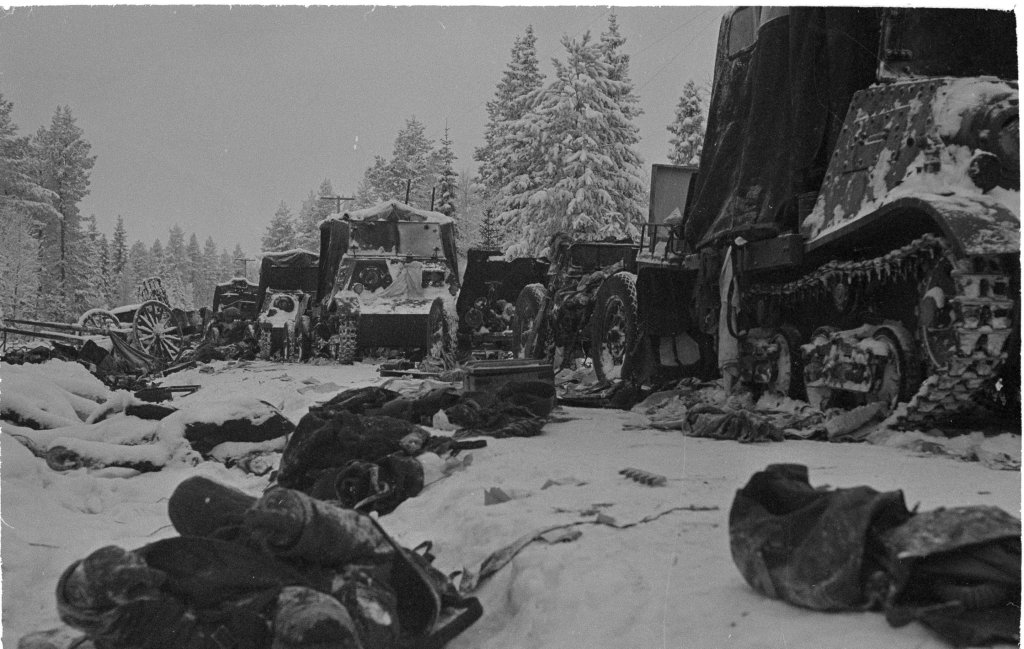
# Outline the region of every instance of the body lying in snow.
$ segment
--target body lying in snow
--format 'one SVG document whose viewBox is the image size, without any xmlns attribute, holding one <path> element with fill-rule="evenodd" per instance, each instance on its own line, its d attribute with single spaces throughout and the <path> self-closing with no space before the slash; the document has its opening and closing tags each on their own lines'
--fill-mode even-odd
<svg viewBox="0 0 1024 649">
<path fill-rule="evenodd" d="M 212 649 L 217 646 L 256 649 L 296 649 L 315 646 L 343 649 L 388 649 L 400 647 L 438 647 L 474 622 L 481 613 L 477 600 L 461 598 L 452 584 L 429 564 L 429 558 L 398 546 L 372 518 L 283 488 L 270 489 L 259 499 L 201 477 L 190 478 L 180 484 L 169 500 L 169 516 L 180 536 L 158 541 L 130 551 L 114 546 L 103 547 L 68 567 L 57 584 L 57 606 L 61 619 L 84 637 L 58 630 L 29 635 L 18 645 L 23 649 L 53 647 L 45 643 L 59 634 L 68 639 L 66 647 L 109 649 Z"/>
</svg>

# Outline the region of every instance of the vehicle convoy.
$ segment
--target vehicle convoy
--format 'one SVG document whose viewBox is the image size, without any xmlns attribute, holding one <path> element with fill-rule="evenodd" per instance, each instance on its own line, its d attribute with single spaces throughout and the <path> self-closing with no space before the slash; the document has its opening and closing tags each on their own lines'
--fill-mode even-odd
<svg viewBox="0 0 1024 649">
<path fill-rule="evenodd" d="M 660 375 L 717 376 L 806 399 L 819 406 L 909 401 L 901 426 L 943 426 L 974 402 L 1019 413 L 1020 360 L 1019 207 L 1019 131 L 1015 20 L 1013 12 L 939 9 L 741 7 L 727 14 L 721 25 L 703 154 L 697 176 L 656 166 L 651 192 L 677 196 L 676 213 L 653 209 L 637 257 L 638 337 L 628 356 L 629 376 L 637 381 Z"/>
<path fill-rule="evenodd" d="M 628 239 L 616 241 L 578 241 L 560 233 L 552 239 L 545 281 L 525 285 L 516 299 L 511 326 L 511 350 L 516 357 L 551 360 L 556 371 L 573 366 L 575 362 L 590 358 L 599 381 L 619 379 L 627 349 L 634 344 L 636 325 L 635 261 L 638 246 Z"/>
<path fill-rule="evenodd" d="M 321 238 L 316 295 L 317 337 L 334 340 L 340 356 L 350 358 L 359 350 L 398 351 L 413 358 L 430 357 L 439 361 L 454 354 L 455 334 L 455 298 L 460 286 L 453 220 L 441 213 L 419 209 L 392 200 L 369 208 L 347 212 L 327 218 L 320 225 Z"/>
</svg>

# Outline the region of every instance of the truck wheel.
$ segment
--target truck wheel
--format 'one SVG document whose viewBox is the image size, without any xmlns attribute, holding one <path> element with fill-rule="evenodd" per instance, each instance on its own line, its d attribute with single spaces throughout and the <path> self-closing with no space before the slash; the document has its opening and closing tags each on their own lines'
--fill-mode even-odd
<svg viewBox="0 0 1024 649">
<path fill-rule="evenodd" d="M 537 321 L 542 307 L 548 296 L 547 290 L 541 284 L 530 284 L 523 288 L 516 300 L 515 313 L 512 323 L 512 352 L 515 358 L 539 359 L 544 357 L 546 345 L 545 340 L 545 323 Z M 531 330 L 537 330 L 531 341 Z"/>
<path fill-rule="evenodd" d="M 597 292 L 595 309 L 591 321 L 591 346 L 590 350 L 596 374 L 599 380 L 608 381 L 622 378 L 622 369 L 626 366 L 628 354 L 634 347 L 637 331 L 637 310 L 636 277 L 633 273 L 619 272 L 605 280 Z"/>
</svg>

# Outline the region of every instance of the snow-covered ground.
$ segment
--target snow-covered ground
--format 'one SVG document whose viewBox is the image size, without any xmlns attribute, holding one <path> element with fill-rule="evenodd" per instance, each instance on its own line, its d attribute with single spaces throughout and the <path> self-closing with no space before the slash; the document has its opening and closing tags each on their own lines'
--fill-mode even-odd
<svg viewBox="0 0 1024 649">
<path fill-rule="evenodd" d="M 698 648 L 925 648 L 946 646 L 920 626 L 891 629 L 879 613 L 830 614 L 804 610 L 759 596 L 746 585 L 730 558 L 727 519 L 732 498 L 753 472 L 780 461 L 808 464 L 813 485 L 869 485 L 880 490 L 903 489 L 908 505 L 927 508 L 988 503 L 1019 516 L 1021 500 L 1020 472 L 988 469 L 983 464 L 882 446 L 801 441 L 749 444 L 684 437 L 679 431 L 623 429 L 630 413 L 562 407 L 540 437 L 494 440 L 472 453 L 473 463 L 430 486 L 380 520 L 398 541 L 409 546 L 432 539 L 437 566 L 447 573 L 464 567 L 475 570 L 490 553 L 539 528 L 576 522 L 580 536 L 566 543 L 533 543 L 477 590 L 485 616 L 448 646 L 461 649 L 677 647 Z M 24 633 L 58 625 L 53 593 L 57 577 L 69 563 L 108 543 L 133 548 L 174 534 L 166 513 L 167 499 L 177 483 L 198 473 L 258 494 L 268 481 L 213 462 L 171 464 L 161 472 L 133 475 L 122 470 L 55 472 L 6 434 L 0 448 L 2 495 L 3 645 L 12 648 Z M 266 399 L 296 423 L 312 402 L 325 400 L 343 389 L 382 382 L 371 364 L 313 366 L 257 362 L 239 365 L 215 363 L 213 374 L 190 370 L 171 376 L 166 385 L 201 384 L 198 393 L 174 400 L 180 404 L 222 400 L 233 395 Z M 619 475 L 628 466 L 667 476 L 666 486 L 649 487 Z M 485 505 L 484 492 L 496 486 L 513 498 L 507 502 Z M 17 378 L 4 367 L 0 369 L 5 384 Z"/>
</svg>

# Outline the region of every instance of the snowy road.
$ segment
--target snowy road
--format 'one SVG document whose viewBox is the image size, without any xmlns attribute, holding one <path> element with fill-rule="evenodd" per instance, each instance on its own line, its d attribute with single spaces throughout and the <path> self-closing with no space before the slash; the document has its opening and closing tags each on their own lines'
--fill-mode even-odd
<svg viewBox="0 0 1024 649">
<path fill-rule="evenodd" d="M 490 553 L 539 528 L 578 521 L 581 535 L 571 543 L 533 543 L 477 591 L 485 610 L 483 618 L 448 646 L 467 649 L 628 647 L 842 649 L 946 647 L 918 624 L 893 630 L 879 613 L 825 614 L 762 598 L 744 583 L 729 554 L 727 515 L 734 493 L 756 471 L 778 461 L 807 464 L 812 484 L 839 486 L 869 485 L 879 490 L 903 489 L 909 507 L 927 508 L 988 503 L 1020 516 L 1020 472 L 991 470 L 979 464 L 870 445 L 795 441 L 751 445 L 685 437 L 677 431 L 622 430 L 627 412 L 563 408 L 538 438 L 489 440 L 486 448 L 472 451 L 473 464 L 436 483 L 382 519 L 383 525 L 404 545 L 433 540 L 437 566 L 446 572 L 475 567 Z M 57 625 L 52 592 L 58 573 L 70 562 L 107 543 L 133 547 L 171 535 L 165 501 L 176 483 L 198 472 L 258 494 L 267 481 L 210 462 L 122 479 L 78 470 L 58 475 L 5 435 L 2 448 L 3 578 L 3 643 L 10 647 L 26 632 Z M 173 384 L 199 383 L 205 387 L 186 399 L 222 398 L 231 392 L 267 399 L 296 422 L 310 404 L 336 393 L 310 391 L 304 380 L 335 383 L 339 389 L 381 382 L 373 365 L 309 366 L 256 363 L 244 370 L 224 368 L 211 375 L 192 370 L 173 376 Z M 648 487 L 619 475 L 628 466 L 668 476 L 666 487 Z M 512 500 L 485 506 L 484 490 L 499 486 Z M 655 520 L 623 529 L 596 523 L 598 513 L 619 527 L 664 513 Z"/>
</svg>

